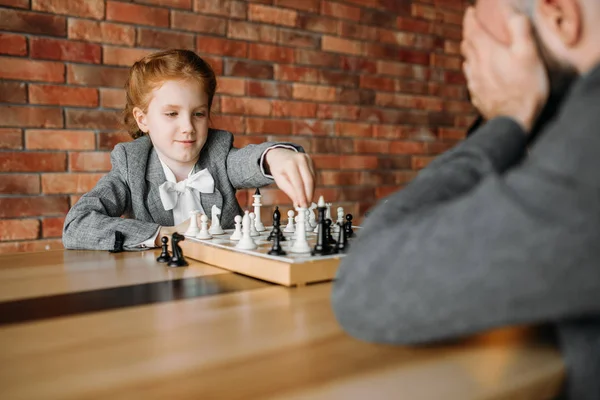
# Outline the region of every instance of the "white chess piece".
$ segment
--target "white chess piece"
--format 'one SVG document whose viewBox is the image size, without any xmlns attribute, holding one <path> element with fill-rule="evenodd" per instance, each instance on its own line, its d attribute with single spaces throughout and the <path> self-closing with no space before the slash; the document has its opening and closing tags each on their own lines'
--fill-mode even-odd
<svg viewBox="0 0 600 400">
<path fill-rule="evenodd" d="M 242 237 L 235 247 L 238 249 L 247 250 L 252 250 L 258 248 L 251 236 L 251 230 L 250 223 L 251 221 L 247 209 L 243 218 L 242 226 Z"/>
<path fill-rule="evenodd" d="M 312 203 L 309 210 L 309 222 L 311 226 L 311 228 L 313 228 L 317 226 L 316 217 L 314 210 L 317 208 L 317 204 L 313 202 Z"/>
<path fill-rule="evenodd" d="M 311 249 L 307 241 L 305 228 L 306 208 L 296 208 L 298 215 L 297 214 L 298 221 L 296 225 L 296 239 L 290 249 L 291 253 L 310 253 Z"/>
<path fill-rule="evenodd" d="M 254 205 L 255 223 L 256 230 L 259 232 L 263 232 L 267 230 L 261 220 L 261 199 L 262 197 L 258 188 L 257 187 L 255 194 L 253 196 L 254 200 L 253 207 Z"/>
<path fill-rule="evenodd" d="M 213 235 L 220 235 L 225 233 L 221 226 L 220 222 L 219 215 L 221 215 L 221 210 L 215 205 L 213 205 L 211 209 L 211 226 L 209 230 L 209 233 Z"/>
<path fill-rule="evenodd" d="M 324 200 L 323 196 L 320 196 L 318 202 L 317 206 L 320 207 L 325 207 L 326 205 L 325 201 Z M 317 221 L 315 228 L 313 232 L 316 233 L 318 233 L 319 227 L 319 221 Z"/>
<path fill-rule="evenodd" d="M 288 222 L 283 232 L 295 232 L 294 223 L 294 212 L 293 210 L 289 210 L 287 213 L 288 218 Z"/>
<path fill-rule="evenodd" d="M 239 241 L 242 237 L 242 217 L 238 215 L 234 217 L 235 225 L 235 230 L 233 234 L 231 235 L 230 240 Z"/>
<path fill-rule="evenodd" d="M 204 214 L 202 214 L 200 218 L 201 222 L 201 228 L 197 235 L 196 236 L 197 239 L 205 240 L 212 239 L 212 237 L 208 229 L 208 217 Z"/>
<path fill-rule="evenodd" d="M 304 221 L 305 225 L 305 232 L 310 232 L 312 229 L 312 227 L 309 221 L 310 215 L 312 213 L 308 208 L 307 210 L 306 208 Z"/>
<path fill-rule="evenodd" d="M 327 208 L 326 211 L 325 219 L 331 219 L 333 222 L 333 219 L 331 213 L 331 209 L 332 203 L 327 203 L 325 204 Z"/>
<path fill-rule="evenodd" d="M 252 211 L 249 215 L 250 221 L 250 236 L 253 237 L 259 236 L 261 234 L 257 231 L 256 227 L 255 222 L 255 215 Z"/>
<path fill-rule="evenodd" d="M 342 207 L 338 207 L 337 210 L 337 219 L 336 223 L 334 223 L 332 228 L 334 233 L 339 233 L 340 227 L 341 226 L 337 224 L 341 224 L 343 227 L 344 219 L 344 210 Z"/>
<path fill-rule="evenodd" d="M 194 211 L 190 211 L 190 223 L 188 229 L 185 231 L 184 236 L 194 237 L 198 234 L 199 230 L 197 218 L 197 215 L 198 211 L 192 210 Z"/>
</svg>

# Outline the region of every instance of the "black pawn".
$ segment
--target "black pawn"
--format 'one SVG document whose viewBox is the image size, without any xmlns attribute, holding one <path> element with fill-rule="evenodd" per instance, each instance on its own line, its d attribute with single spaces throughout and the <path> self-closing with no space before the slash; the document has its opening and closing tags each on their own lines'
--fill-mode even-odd
<svg viewBox="0 0 600 400">
<path fill-rule="evenodd" d="M 282 248 L 280 242 L 280 227 L 276 227 L 273 229 L 278 231 L 274 233 L 273 240 L 273 245 L 271 249 L 267 254 L 272 255 L 283 256 L 287 254 Z"/>
<path fill-rule="evenodd" d="M 351 214 L 347 214 L 345 218 L 346 218 L 346 222 L 343 224 L 345 225 L 344 227 L 346 234 L 346 238 L 350 238 L 353 237 L 353 233 L 352 224 L 353 217 Z"/>
<path fill-rule="evenodd" d="M 326 225 L 325 218 L 326 207 L 318 207 L 318 226 L 317 241 L 315 246 L 312 252 L 312 255 L 326 255 L 331 254 L 331 249 L 327 239 Z"/>
<path fill-rule="evenodd" d="M 164 263 L 169 262 L 171 258 L 169 253 L 168 250 L 168 237 L 166 236 L 161 237 L 162 249 L 160 256 L 156 259 L 157 262 Z"/>
<path fill-rule="evenodd" d="M 184 236 L 176 232 L 172 236 L 171 243 L 172 241 L 172 251 L 173 255 L 168 264 L 168 266 L 172 267 L 176 267 L 187 266 L 189 265 L 185 259 L 181 248 L 178 243 L 181 241 L 185 240 L 185 236 Z"/>
<path fill-rule="evenodd" d="M 344 224 L 342 223 L 338 223 L 339 227 L 340 227 L 338 235 L 338 239 L 336 248 L 336 252 L 339 253 L 343 253 L 347 250 L 348 246 L 347 241 L 346 232 L 344 228 Z"/>
<path fill-rule="evenodd" d="M 325 223 L 326 229 L 326 238 L 327 242 L 331 245 L 335 245 L 337 243 L 335 239 L 333 237 L 331 232 L 332 224 L 332 220 L 330 219 L 326 219 Z"/>
<path fill-rule="evenodd" d="M 273 229 L 270 233 L 266 240 L 270 241 L 273 240 L 275 234 L 277 234 L 279 238 L 280 241 L 285 241 L 286 239 L 283 234 L 283 233 L 280 228 L 281 215 L 277 205 L 273 214 Z"/>
</svg>

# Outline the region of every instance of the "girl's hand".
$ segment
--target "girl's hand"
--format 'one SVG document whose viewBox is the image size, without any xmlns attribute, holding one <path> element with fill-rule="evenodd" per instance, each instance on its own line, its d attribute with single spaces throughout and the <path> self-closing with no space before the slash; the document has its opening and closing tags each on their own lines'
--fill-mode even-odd
<svg viewBox="0 0 600 400">
<path fill-rule="evenodd" d="M 315 179 L 315 175 L 313 163 L 310 157 L 306 154 L 283 148 L 275 148 L 268 150 L 265 156 L 265 167 L 273 177 L 278 187 L 285 192 L 292 201 L 295 207 L 301 207 L 308 208 L 312 201 L 314 191 Z"/>
</svg>

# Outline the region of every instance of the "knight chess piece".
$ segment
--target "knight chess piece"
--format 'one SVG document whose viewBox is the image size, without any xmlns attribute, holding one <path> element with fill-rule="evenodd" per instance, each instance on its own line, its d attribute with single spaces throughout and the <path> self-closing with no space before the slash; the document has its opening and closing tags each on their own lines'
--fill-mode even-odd
<svg viewBox="0 0 600 400">
<path fill-rule="evenodd" d="M 185 240 L 185 236 L 175 232 L 172 236 L 171 240 L 172 246 L 172 251 L 173 255 L 167 265 L 170 267 L 176 267 L 187 266 L 189 265 L 185 259 L 181 248 L 178 243 Z"/>
<path fill-rule="evenodd" d="M 162 242 L 161 249 L 161 253 L 157 259 L 156 260 L 156 261 L 161 263 L 165 263 L 170 261 L 171 257 L 168 251 L 168 237 L 164 235 L 161 239 L 161 244 Z"/>
</svg>

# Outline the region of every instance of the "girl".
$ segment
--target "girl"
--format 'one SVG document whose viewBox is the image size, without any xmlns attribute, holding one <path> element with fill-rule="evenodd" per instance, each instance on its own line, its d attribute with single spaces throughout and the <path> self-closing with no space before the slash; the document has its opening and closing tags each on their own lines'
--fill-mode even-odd
<svg viewBox="0 0 600 400">
<path fill-rule="evenodd" d="M 221 223 L 224 228 L 232 228 L 234 217 L 243 213 L 235 197 L 236 189 L 261 187 L 275 182 L 292 200 L 295 206 L 307 207 L 311 202 L 314 186 L 314 172 L 311 160 L 300 147 L 292 144 L 263 143 L 239 149 L 233 148 L 233 136 L 229 132 L 208 128 L 210 113 L 217 84 L 215 75 L 211 67 L 191 50 L 167 50 L 150 55 L 135 63 L 131 69 L 126 86 L 127 102 L 124 114 L 124 122 L 135 141 L 117 144 L 111 154 L 112 170 L 73 206 L 66 217 L 63 232 L 63 245 L 69 249 L 113 249 L 116 230 L 124 234 L 124 248 L 129 249 L 158 246 L 161 236 L 185 230 L 192 210 L 210 213 L 213 204 L 222 210 Z"/>
</svg>

